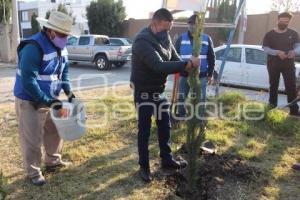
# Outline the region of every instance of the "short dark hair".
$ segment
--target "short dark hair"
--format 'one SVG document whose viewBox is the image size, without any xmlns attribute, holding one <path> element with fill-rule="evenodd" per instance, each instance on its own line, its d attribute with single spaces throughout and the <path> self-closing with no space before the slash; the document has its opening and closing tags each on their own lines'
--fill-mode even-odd
<svg viewBox="0 0 300 200">
<path fill-rule="evenodd" d="M 287 12 L 282 12 L 284 13 L 280 13 L 278 16 L 278 19 L 283 18 L 287 18 L 292 19 L 293 15 L 291 13 Z"/>
<path fill-rule="evenodd" d="M 195 24 L 196 22 L 197 16 L 198 15 L 194 14 L 188 18 L 188 24 Z"/>
<path fill-rule="evenodd" d="M 152 18 L 152 20 L 163 21 L 167 21 L 172 22 L 174 19 L 170 11 L 164 8 L 160 8 L 162 9 L 157 10 L 154 14 Z"/>
</svg>

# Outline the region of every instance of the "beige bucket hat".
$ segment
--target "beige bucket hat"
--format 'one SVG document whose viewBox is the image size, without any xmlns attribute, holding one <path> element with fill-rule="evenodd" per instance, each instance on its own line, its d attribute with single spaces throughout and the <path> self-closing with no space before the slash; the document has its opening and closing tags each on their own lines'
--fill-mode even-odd
<svg viewBox="0 0 300 200">
<path fill-rule="evenodd" d="M 68 35 L 78 35 L 78 33 L 73 26 L 73 18 L 70 16 L 61 12 L 57 11 L 52 11 L 48 20 L 44 18 L 37 18 L 37 20 L 39 23 L 41 27 L 45 27 L 63 34 Z"/>
</svg>

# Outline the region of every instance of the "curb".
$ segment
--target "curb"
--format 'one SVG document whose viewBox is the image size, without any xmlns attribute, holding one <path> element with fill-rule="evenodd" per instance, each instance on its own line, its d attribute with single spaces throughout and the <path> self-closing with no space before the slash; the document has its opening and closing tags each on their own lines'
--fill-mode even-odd
<svg viewBox="0 0 300 200">
<path fill-rule="evenodd" d="M 15 69 L 16 68 L 16 64 L 8 63 L 1 63 L 0 61 L 0 69 L 11 68 Z"/>
</svg>

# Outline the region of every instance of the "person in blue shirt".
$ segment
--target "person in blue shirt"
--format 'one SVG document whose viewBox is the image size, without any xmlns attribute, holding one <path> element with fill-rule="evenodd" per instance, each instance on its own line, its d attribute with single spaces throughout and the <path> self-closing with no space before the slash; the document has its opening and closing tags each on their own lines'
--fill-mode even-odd
<svg viewBox="0 0 300 200">
<path fill-rule="evenodd" d="M 207 84 L 212 84 L 213 80 L 213 73 L 215 65 L 215 56 L 213 43 L 210 37 L 206 34 L 202 34 L 202 35 L 198 37 L 202 37 L 202 43 L 200 56 L 201 63 L 199 67 L 200 72 L 199 76 L 201 83 L 201 101 L 205 103 L 206 96 L 206 92 Z M 187 60 L 191 58 L 192 54 L 193 37 L 192 33 L 195 26 L 196 19 L 197 15 L 192 15 L 188 20 L 189 30 L 181 35 L 177 40 L 175 44 L 176 51 L 178 52 L 182 60 Z M 188 77 L 188 72 L 181 72 L 180 75 L 179 82 L 178 105 L 178 116 L 182 118 L 186 116 L 186 112 L 184 104 L 186 98 L 189 92 L 189 86 L 187 81 Z"/>
<path fill-rule="evenodd" d="M 41 149 L 42 143 L 45 149 L 45 160 L 46 170 L 51 171 L 68 164 L 62 161 L 61 156 L 61 152 L 63 141 L 59 136 L 56 128 L 51 118 L 49 111 L 50 107 L 57 110 L 62 109 L 62 103 L 58 98 L 62 88 L 65 93 L 71 102 L 75 97 L 71 90 L 69 82 L 68 63 L 67 51 L 65 47 L 67 43 L 67 36 L 71 34 L 73 19 L 69 16 L 60 12 L 55 11 L 50 14 L 49 20 L 42 19 L 38 19 L 39 23 L 43 27 L 42 31 L 21 42 L 18 48 L 18 54 L 19 60 L 17 68 L 16 79 L 14 88 L 15 104 L 16 109 L 21 150 L 24 167 L 28 177 L 34 185 L 40 186 L 46 183 L 45 179 L 40 169 L 42 156 Z"/>
</svg>

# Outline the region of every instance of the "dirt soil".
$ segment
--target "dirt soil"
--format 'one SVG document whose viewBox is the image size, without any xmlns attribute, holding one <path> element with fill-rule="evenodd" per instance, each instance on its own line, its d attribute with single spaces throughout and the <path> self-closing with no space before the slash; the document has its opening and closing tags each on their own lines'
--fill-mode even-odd
<svg viewBox="0 0 300 200">
<path fill-rule="evenodd" d="M 256 168 L 247 164 L 246 161 L 234 155 L 228 154 L 221 155 L 214 154 L 210 155 L 204 155 L 201 163 L 199 167 L 197 179 L 198 191 L 193 194 L 193 197 L 187 197 L 191 195 L 188 194 L 186 188 L 187 188 L 186 179 L 183 172 L 178 171 L 169 176 L 166 183 L 169 187 L 173 187 L 175 192 L 177 196 L 188 199 L 207 200 L 222 200 L 247 199 L 247 194 L 245 194 L 243 188 L 247 188 L 251 183 L 255 183 L 261 174 L 261 172 Z"/>
</svg>

